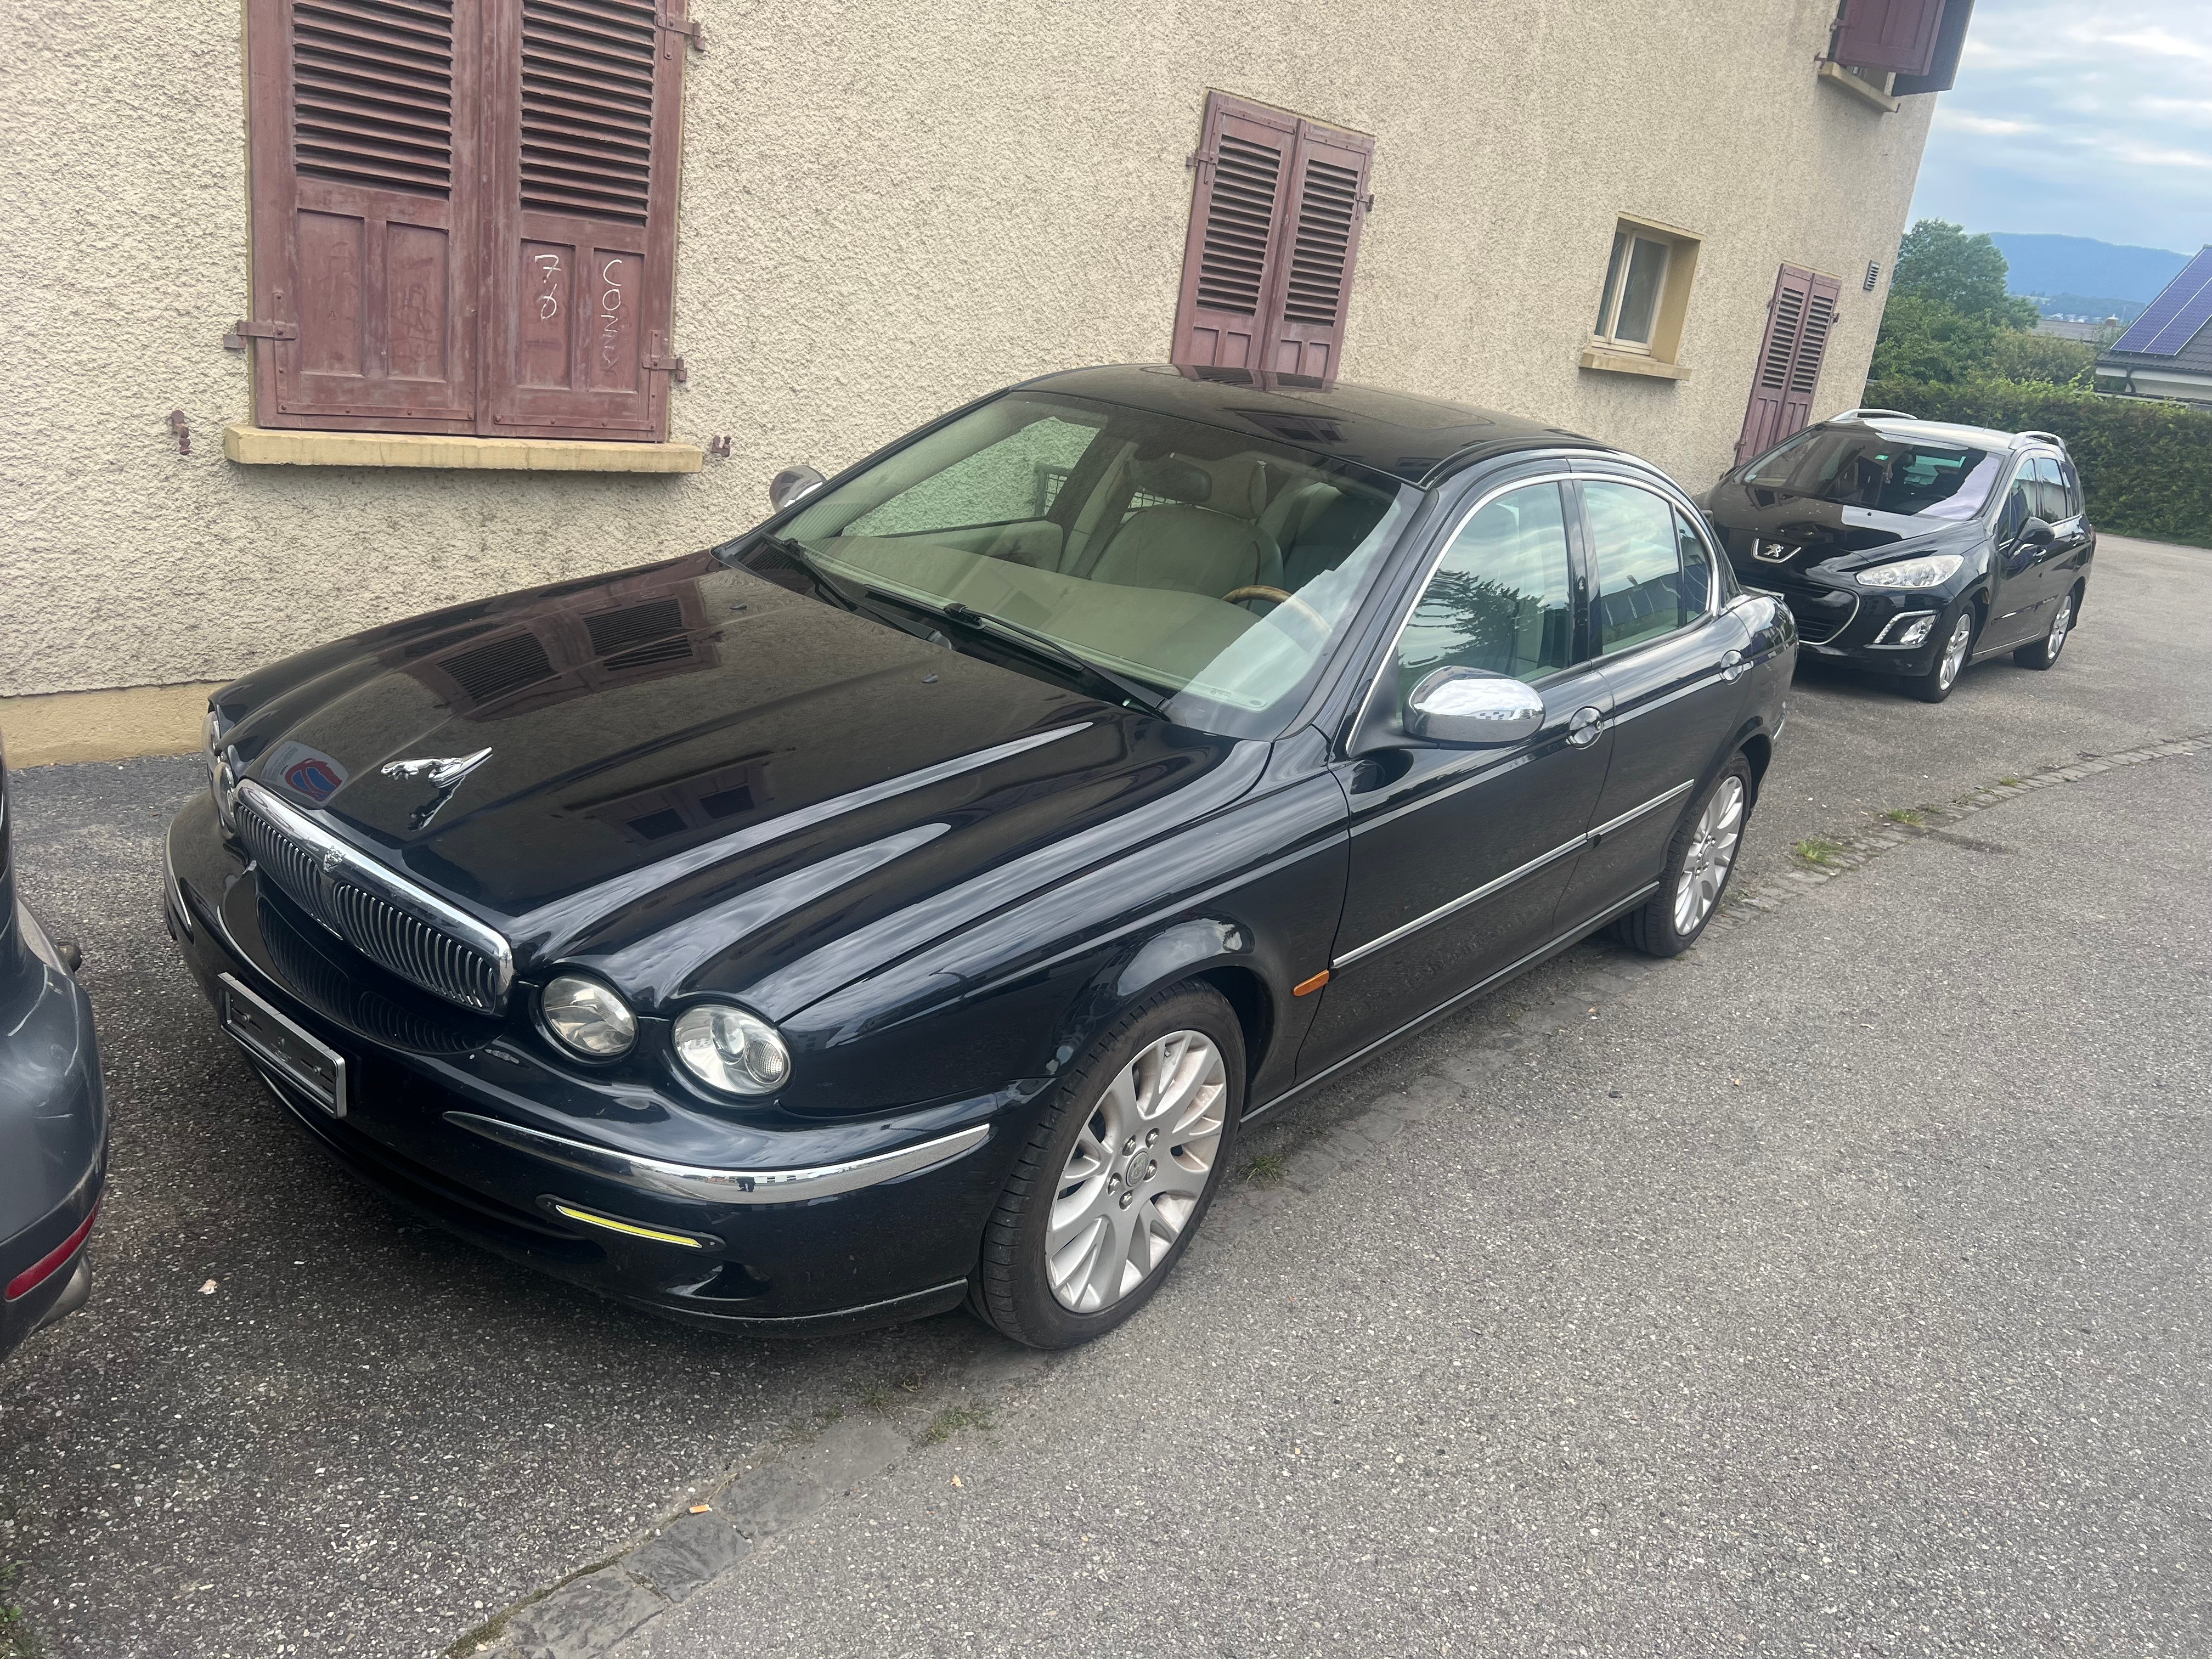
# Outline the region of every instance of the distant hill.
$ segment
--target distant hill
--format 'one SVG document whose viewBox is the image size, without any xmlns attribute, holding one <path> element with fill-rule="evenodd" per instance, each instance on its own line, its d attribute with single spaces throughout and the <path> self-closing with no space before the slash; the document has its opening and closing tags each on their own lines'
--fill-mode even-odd
<svg viewBox="0 0 2212 1659">
<path fill-rule="evenodd" d="M 2100 320 L 2116 316 L 2123 323 L 2132 323 L 2146 308 L 2143 302 L 2107 295 L 2084 295 L 2063 292 L 2036 295 L 2041 314 L 2046 317 L 2073 317 Z"/>
<path fill-rule="evenodd" d="M 2009 268 L 2008 285 L 2013 294 L 2034 295 L 2104 296 L 2147 304 L 2185 266 L 2191 254 L 2156 248 L 2115 245 L 2088 238 L 2052 234 L 1991 233 L 1991 239 L 2006 257 Z"/>
</svg>

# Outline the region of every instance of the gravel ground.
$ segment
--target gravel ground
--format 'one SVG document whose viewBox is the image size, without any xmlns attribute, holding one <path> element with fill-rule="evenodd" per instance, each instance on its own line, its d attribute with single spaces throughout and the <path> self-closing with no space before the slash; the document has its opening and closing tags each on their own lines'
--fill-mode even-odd
<svg viewBox="0 0 2212 1659">
<path fill-rule="evenodd" d="M 2053 1474 L 2063 1443 L 2007 1437 L 2002 1456 L 1977 1449 L 2006 1422 L 2014 1386 L 2048 1382 L 2046 1343 L 2113 1294 L 2130 1372 L 2198 1407 L 2168 1363 L 2202 1306 L 2147 1308 L 2147 1284 L 2193 1297 L 2202 1285 L 2202 1240 L 2124 1182 L 2087 1205 L 2107 1145 L 2034 1143 L 2046 1152 L 2047 1218 L 2004 1211 L 1999 1259 L 1952 1258 L 1851 1212 L 1867 1230 L 1771 1247 L 1778 1204 L 1809 1227 L 1841 1188 L 1879 1171 L 1893 1214 L 1917 1215 L 1911 1182 L 1946 1193 L 1988 1151 L 1973 1124 L 1930 1115 L 1917 1135 L 1821 1164 L 1836 1144 L 1814 1133 L 1856 1094 L 1796 1117 L 1698 1120 L 1689 1108 L 1716 1060 L 1746 1054 L 1744 1088 L 1855 1088 L 1857 1079 L 1930 1113 L 1928 1098 L 1994 1099 L 1999 1079 L 2060 1078 L 2086 1097 L 2142 1085 L 2145 1059 L 2176 1028 L 2202 1050 L 2205 990 L 2161 1029 L 2143 1000 L 2186 947 L 2169 930 L 2205 890 L 2203 801 L 2097 824 L 2084 851 L 2060 865 L 1924 842 L 1721 939 L 1607 1002 L 1607 1018 L 1557 1042 L 1525 1079 L 1590 1101 L 1575 1157 L 1540 1181 L 1527 1135 L 1566 1109 L 1566 1093 L 1481 1115 L 1435 1169 L 1370 1191 L 1364 1175 L 1316 1204 L 1273 1194 L 1272 1244 L 1227 1246 L 1240 1271 L 1195 1258 L 1169 1307 L 1049 1376 L 1050 1392 L 1120 1364 L 1122 1401 L 1060 1431 L 1066 1456 L 1009 1516 L 1079 1480 L 1085 1523 L 1072 1537 L 1039 1518 L 982 1552 L 884 1491 L 878 1526 L 924 1528 L 872 1583 L 915 1644 L 969 1603 L 963 1574 L 1030 1583 L 1000 1557 L 1037 1550 L 1066 1576 L 1027 1616 L 1086 1640 L 1248 1627 L 1247 1644 L 1296 1644 L 1302 1607 L 1343 1612 L 1328 1642 L 1411 1629 L 1423 1595 L 1474 1595 L 1497 1620 L 1477 1645 L 1505 1650 L 1545 1629 L 1659 1630 L 1662 1568 L 1690 1548 L 1722 1576 L 1699 1582 L 1680 1628 L 1725 1633 L 1716 1598 L 1780 1571 L 1765 1534 L 1725 1541 L 1697 1517 L 1759 1515 L 1784 1428 L 1820 1429 L 1835 1453 L 1807 1491 L 1894 1506 L 1905 1549 L 1944 1474 L 1988 1508 L 1940 1511 L 2049 1592 L 2050 1632 L 2094 1598 L 2087 1565 L 2118 1572 L 2127 1504 L 2203 1555 L 2163 1507 L 2202 1465 L 2170 1445 L 2142 1467 L 2115 1464 L 2107 1541 L 2051 1511 L 2047 1559 L 2008 1554 L 2025 1523 L 2003 1494 L 2084 1506 Z M 0 1376 L 0 1560 L 32 1639 L 56 1659 L 258 1659 L 287 1652 L 386 1659 L 441 1652 L 465 1631 L 633 1541 L 654 1521 L 842 1414 L 919 1435 L 1005 1349 L 957 1316 L 886 1333 L 807 1344 L 751 1343 L 666 1327 L 477 1255 L 331 1168 L 259 1093 L 175 961 L 161 931 L 156 848 L 173 805 L 200 785 L 191 761 L 54 767 L 15 778 L 18 848 L 33 901 L 83 945 L 116 1109 L 111 1200 L 94 1245 L 95 1300 L 83 1314 L 35 1337 Z M 1869 812 L 2151 738 L 2212 730 L 2212 555 L 2107 538 L 2083 629 L 2046 676 L 2000 661 L 1933 710 L 1832 671 L 1808 667 L 1746 853 L 1751 875 L 1778 871 L 1798 839 L 1853 827 Z M 1540 1007 L 1618 958 L 1588 946 L 1333 1087 L 1253 1144 L 1291 1147 L 1381 1091 L 1479 1056 L 1522 1009 Z M 1881 1407 L 1901 1421 L 1928 1410 L 1927 1355 L 2011 1346 L 2023 1357 L 2013 1382 L 1977 1382 L 1981 1441 L 1920 1423 L 1927 1466 L 1887 1462 L 1897 1484 L 1837 1485 Z M 1287 1457 L 1263 1528 L 1242 1509 L 1147 1510 L 1140 1489 L 1180 1460 L 1191 1491 L 1280 1451 L 1276 1431 L 1366 1449 L 1314 1492 L 1304 1453 Z M 1933 939 L 1867 930 L 1856 908 L 1903 886 L 1889 860 L 1949 858 L 1965 876 L 1954 933 Z M 1526 1321 L 1532 1297 L 1574 1324 L 1519 1340 L 1527 1376 L 1571 1377 L 1584 1393 L 1440 1390 Z M 1576 1543 L 1575 1565 L 1527 1552 L 1558 1506 L 1515 1507 L 1506 1494 L 1575 1493 L 1644 1528 Z M 2145 789 L 2202 763 L 2162 762 L 1976 817 L 1969 839 Z M 2102 958 L 2088 981 L 2017 940 L 2022 930 L 2136 933 L 2143 961 Z M 1788 1015 L 1833 906 L 1838 983 L 1867 1024 Z M 2133 1217 L 2131 1272 L 2111 1285 L 2079 1279 L 2099 1214 Z M 1170 1565 L 1234 1559 L 1231 1601 L 1179 1613 Z M 2016 1256 L 2074 1287 L 2039 1301 L 1972 1300 Z M 2064 1034 L 2056 1060 L 1989 1042 L 2002 1004 Z M 1115 1505 L 1151 1516 L 1179 1558 L 1105 1549 Z M 739 1568 L 731 1583 L 768 1585 L 837 1505 Z M 1515 1300 L 1462 1302 L 1451 1358 L 1424 1335 L 1446 1316 L 1434 1294 L 1492 1285 Z M 1754 949 L 1781 958 L 1735 992 L 1692 994 L 1726 959 Z M 1010 1407 L 1001 1431 L 959 1431 L 945 1444 L 1017 1458 L 1012 1425 L 1042 1420 Z M 1910 1078 L 1833 1045 L 1877 1029 L 1918 1068 Z M 1462 1517 L 1382 1513 L 1358 1492 L 1405 1487 Z M 2181 1181 L 2189 1164 L 2148 1123 L 2142 1181 Z M 1660 1128 L 1739 1172 L 1698 1199 L 1699 1180 Z M 1639 1043 L 1617 1058 L 1594 1047 L 1665 996 Z M 1585 1599 L 1536 1596 L 1539 1570 L 1583 1577 Z M 1422 1540 L 1496 1569 L 1455 1581 Z M 1268 1569 L 1236 1541 L 1266 1535 L 1298 1571 Z M 1947 1097 L 1956 1066 L 1986 1067 L 1983 1096 Z M 1174 1402 L 1219 1404 L 1186 1440 Z M 2160 881 L 2136 879 L 2176 848 L 2195 857 Z M 1503 1194 L 1549 1194 L 1506 1225 Z M 1668 1470 L 1679 1511 L 1658 1504 L 1649 1471 Z M 1608 1270 L 1624 1252 L 1642 1263 L 1633 1284 Z M 1850 1558 L 1869 1580 L 1894 1554 Z"/>
</svg>

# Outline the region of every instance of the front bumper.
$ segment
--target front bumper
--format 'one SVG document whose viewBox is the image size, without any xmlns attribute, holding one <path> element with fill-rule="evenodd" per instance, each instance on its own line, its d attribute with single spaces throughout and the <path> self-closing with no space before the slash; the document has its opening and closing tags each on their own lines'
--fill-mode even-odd
<svg viewBox="0 0 2212 1659">
<path fill-rule="evenodd" d="M 975 1264 L 982 1229 L 1045 1085 L 1017 1084 L 992 1095 L 835 1121 L 758 1109 L 709 1109 L 686 1097 L 560 1065 L 517 1004 L 502 1019 L 475 1015 L 414 989 L 329 936 L 257 878 L 202 798 L 178 816 L 169 836 L 169 927 L 193 973 L 220 1008 L 225 975 L 345 1060 L 345 1115 L 334 1117 L 301 1087 L 245 1049 L 277 1098 L 357 1176 L 495 1252 L 653 1312 L 726 1327 L 809 1334 L 918 1316 L 957 1304 Z"/>
<path fill-rule="evenodd" d="M 1846 580 L 1824 580 L 1782 567 L 1738 561 L 1735 566 L 1741 584 L 1775 593 L 1789 605 L 1797 627 L 1801 647 L 1809 656 L 1850 660 L 1876 670 L 1907 675 L 1924 674 L 1932 668 L 1945 640 L 1941 621 L 1956 599 L 1951 586 L 1908 591 L 1863 588 Z M 1903 647 L 1894 643 L 1923 612 L 1932 617 L 1928 631 L 1917 645 Z"/>
</svg>

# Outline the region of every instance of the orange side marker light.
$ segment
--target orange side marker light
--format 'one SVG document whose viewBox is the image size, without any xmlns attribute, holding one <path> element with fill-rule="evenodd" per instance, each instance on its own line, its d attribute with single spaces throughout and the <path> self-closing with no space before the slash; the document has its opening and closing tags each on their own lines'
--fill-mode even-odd
<svg viewBox="0 0 2212 1659">
<path fill-rule="evenodd" d="M 1293 995 L 1298 997 L 1308 995 L 1323 988 L 1330 980 L 1330 971 L 1326 969 L 1293 987 Z"/>
</svg>

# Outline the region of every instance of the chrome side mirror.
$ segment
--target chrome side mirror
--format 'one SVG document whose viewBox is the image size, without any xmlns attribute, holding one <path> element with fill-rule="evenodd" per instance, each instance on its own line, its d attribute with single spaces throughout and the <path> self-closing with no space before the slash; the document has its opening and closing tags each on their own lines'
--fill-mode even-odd
<svg viewBox="0 0 2212 1659">
<path fill-rule="evenodd" d="M 771 482 L 769 491 L 773 508 L 780 511 L 820 488 L 826 481 L 824 475 L 811 465 L 800 464 L 782 469 Z"/>
<path fill-rule="evenodd" d="M 1480 670 L 1454 666 L 1437 669 L 1417 684 L 1407 699 L 1402 722 L 1408 735 L 1427 742 L 1455 746 L 1493 745 L 1521 741 L 1534 736 L 1544 725 L 1545 708 L 1541 696 L 1519 679 Z"/>
</svg>

